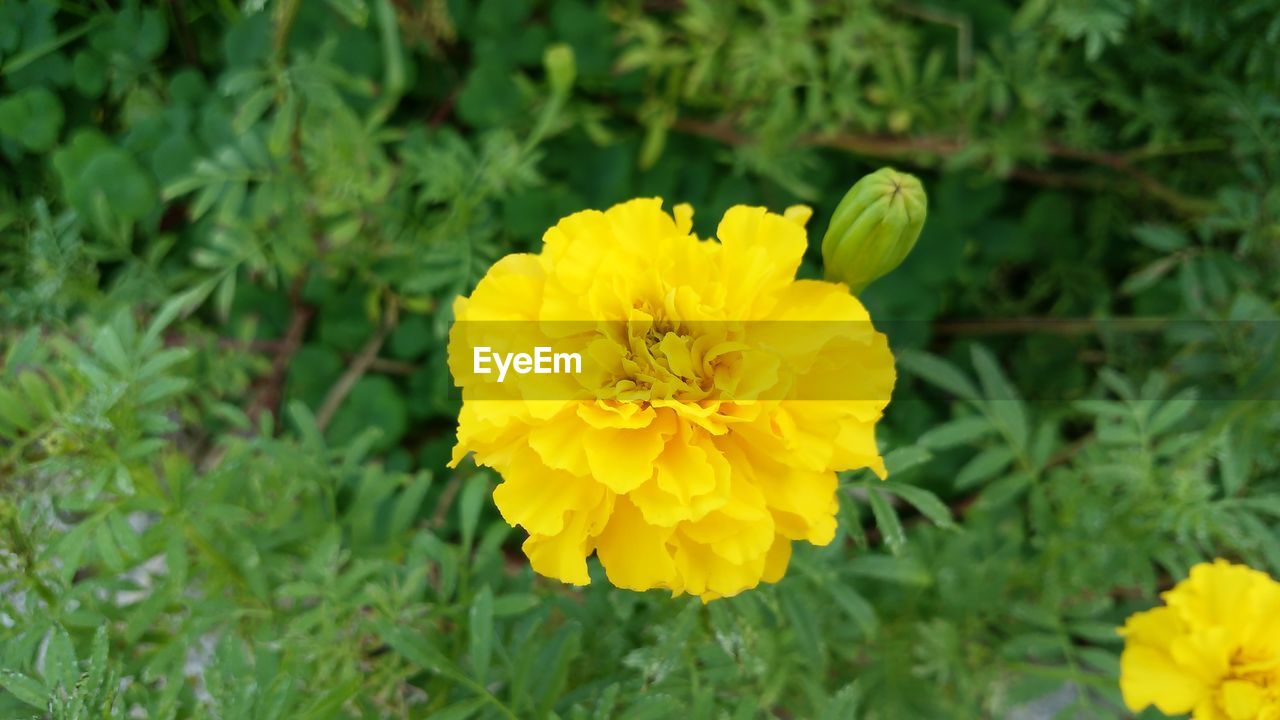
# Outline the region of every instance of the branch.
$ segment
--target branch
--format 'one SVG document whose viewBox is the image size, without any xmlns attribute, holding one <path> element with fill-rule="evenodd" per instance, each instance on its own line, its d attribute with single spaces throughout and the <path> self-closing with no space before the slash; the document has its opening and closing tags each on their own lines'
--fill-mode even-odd
<svg viewBox="0 0 1280 720">
<path fill-rule="evenodd" d="M 187 19 L 184 6 L 186 0 L 165 0 L 172 13 L 177 36 L 185 61 L 190 65 L 196 65 L 200 62 Z"/>
<path fill-rule="evenodd" d="M 316 415 L 316 425 L 322 432 L 331 420 L 358 380 L 374 365 L 381 347 L 398 322 L 398 306 L 393 300 L 387 309 L 383 322 L 373 337 L 366 343 L 347 369 L 330 390 Z"/>
<path fill-rule="evenodd" d="M 251 421 L 256 421 L 263 410 L 270 410 L 277 414 L 282 395 L 283 385 L 288 367 L 294 355 L 300 347 L 310 322 L 315 313 L 315 308 L 303 302 L 301 296 L 302 289 L 306 281 L 307 273 L 303 272 L 296 277 L 291 287 L 289 296 L 292 313 L 290 324 L 284 336 L 275 349 L 270 373 L 258 383 L 259 389 L 246 412 Z"/>
<path fill-rule="evenodd" d="M 840 133 L 807 133 L 796 139 L 799 146 L 830 148 L 872 157 L 910 160 L 910 156 L 922 154 L 948 158 L 968 149 L 972 144 L 962 139 L 937 136 L 905 137 Z M 1140 191 L 1184 214 L 1194 216 L 1204 214 L 1214 207 L 1210 201 L 1185 195 L 1161 182 L 1153 176 L 1135 167 L 1128 158 L 1141 155 L 1133 152 L 1117 153 L 1079 149 L 1051 142 L 1042 148 L 1042 152 L 1051 157 L 1077 161 L 1104 168 L 1128 177 Z M 672 125 L 672 130 L 715 140 L 730 145 L 750 144 L 754 138 L 725 123 L 679 118 Z M 1028 182 L 1053 187 L 1079 187 L 1103 189 L 1111 185 L 1097 179 L 1052 173 L 1031 168 L 1014 168 L 1009 175 Z"/>
<path fill-rule="evenodd" d="M 1166 318 L 1154 317 L 1137 317 L 1098 319 L 1080 318 L 1022 317 L 1018 318 L 963 319 L 938 321 L 932 325 L 932 332 L 937 335 L 951 336 L 960 335 L 1018 335 L 1041 334 L 1066 335 L 1096 335 L 1105 329 L 1113 332 L 1132 333 L 1152 333 L 1164 331 L 1172 321 Z"/>
</svg>

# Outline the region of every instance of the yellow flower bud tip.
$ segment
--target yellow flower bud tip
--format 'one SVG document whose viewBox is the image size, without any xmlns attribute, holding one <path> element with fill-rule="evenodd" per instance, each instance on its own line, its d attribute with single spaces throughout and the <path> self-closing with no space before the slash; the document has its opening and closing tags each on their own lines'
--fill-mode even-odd
<svg viewBox="0 0 1280 720">
<path fill-rule="evenodd" d="M 913 248 L 923 227 L 927 213 L 927 196 L 918 178 L 887 167 L 863 177 L 848 192 L 837 207 L 822 243 L 822 251 L 827 279 L 847 284 L 855 294 L 875 280 L 896 268 Z"/>
<path fill-rule="evenodd" d="M 811 207 L 804 205 L 794 205 L 785 209 L 783 216 L 787 219 L 792 221 L 804 228 L 814 212 Z"/>
</svg>

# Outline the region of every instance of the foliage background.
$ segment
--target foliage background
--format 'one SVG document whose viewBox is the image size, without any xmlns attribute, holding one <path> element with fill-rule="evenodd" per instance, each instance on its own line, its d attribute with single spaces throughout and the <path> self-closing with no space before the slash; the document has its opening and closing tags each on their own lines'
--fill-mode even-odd
<svg viewBox="0 0 1280 720">
<path fill-rule="evenodd" d="M 1179 0 L 666 1 L 257 0 L 0 1 L 0 717 L 435 718 L 1010 718 L 1051 694 L 1065 717 L 1118 717 L 1116 625 L 1201 560 L 1223 555 L 1280 574 L 1276 315 L 1280 298 L 1280 2 Z M 883 485 L 852 473 L 842 487 L 841 532 L 831 547 L 800 550 L 784 582 L 711 604 L 613 590 L 599 578 L 584 592 L 535 579 L 486 496 L 496 479 L 472 466 L 445 470 L 457 405 L 442 357 L 450 303 L 504 253 L 530 249 L 561 214 L 649 194 L 694 204 L 704 236 L 729 204 L 815 205 L 806 275 L 820 274 L 816 242 L 834 205 L 854 179 L 887 162 L 921 174 L 931 195 L 930 221 L 912 258 L 863 296 L 899 353 L 901 379 L 881 434 L 894 477 Z"/>
</svg>

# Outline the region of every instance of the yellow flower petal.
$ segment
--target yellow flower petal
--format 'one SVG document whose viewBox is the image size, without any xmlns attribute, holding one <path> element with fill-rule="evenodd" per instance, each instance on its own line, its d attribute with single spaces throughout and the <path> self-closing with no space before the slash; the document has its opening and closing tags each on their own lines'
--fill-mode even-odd
<svg viewBox="0 0 1280 720">
<path fill-rule="evenodd" d="M 652 525 L 646 522 L 639 510 L 623 497 L 616 504 L 608 524 L 597 541 L 597 553 L 611 583 L 618 587 L 635 590 L 644 590 L 652 588 L 679 588 L 671 551 L 666 544 L 673 530 Z"/>
<path fill-rule="evenodd" d="M 1263 688 L 1253 683 L 1239 680 L 1233 680 L 1223 683 L 1221 691 L 1223 711 L 1230 720 L 1257 720 L 1266 702 L 1265 692 Z"/>
<path fill-rule="evenodd" d="M 1166 714 L 1177 714 L 1190 712 L 1207 692 L 1206 686 L 1195 676 L 1179 667 L 1168 655 L 1146 646 L 1126 647 L 1121 656 L 1121 692 L 1126 705 L 1131 711 L 1136 712 L 1153 705 Z"/>
</svg>

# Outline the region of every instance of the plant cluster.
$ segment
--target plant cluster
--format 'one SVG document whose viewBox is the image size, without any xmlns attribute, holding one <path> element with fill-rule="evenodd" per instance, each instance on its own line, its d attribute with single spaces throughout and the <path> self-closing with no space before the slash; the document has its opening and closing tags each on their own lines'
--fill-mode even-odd
<svg viewBox="0 0 1280 720">
<path fill-rule="evenodd" d="M 817 1 L 199 0 L 4 0 L 0 23 L 0 717 L 419 718 L 1004 718 L 1050 698 L 1066 717 L 1123 717 L 1117 628 L 1203 562 L 1221 556 L 1280 578 L 1280 44 L 1280 5 L 1274 0 Z M 452 308 L 503 255 L 538 250 L 542 233 L 567 214 L 643 196 L 694 204 L 700 238 L 731 205 L 815 207 L 800 277 L 821 276 L 818 240 L 850 183 L 888 161 L 923 180 L 930 214 L 913 254 L 860 296 L 893 349 L 900 377 L 878 435 L 890 479 L 861 471 L 841 476 L 839 526 L 827 547 L 797 546 L 783 581 L 715 602 L 612 589 L 594 560 L 585 590 L 536 579 L 489 497 L 497 479 L 469 462 L 447 468 L 461 402 L 446 365 Z"/>
</svg>

